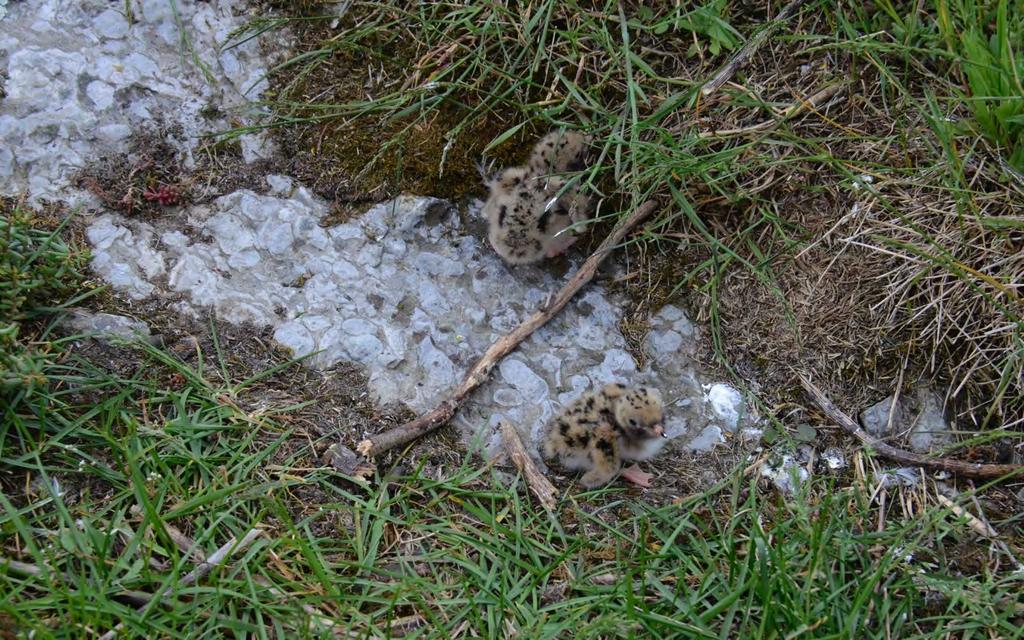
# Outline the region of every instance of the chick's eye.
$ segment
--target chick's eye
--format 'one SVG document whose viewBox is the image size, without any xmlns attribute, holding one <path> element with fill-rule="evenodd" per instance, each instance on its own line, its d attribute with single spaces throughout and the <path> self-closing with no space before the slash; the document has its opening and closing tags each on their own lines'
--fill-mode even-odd
<svg viewBox="0 0 1024 640">
<path fill-rule="evenodd" d="M 629 421 L 630 426 L 636 427 L 637 425 L 638 424 L 636 419 L 630 418 Z"/>
</svg>

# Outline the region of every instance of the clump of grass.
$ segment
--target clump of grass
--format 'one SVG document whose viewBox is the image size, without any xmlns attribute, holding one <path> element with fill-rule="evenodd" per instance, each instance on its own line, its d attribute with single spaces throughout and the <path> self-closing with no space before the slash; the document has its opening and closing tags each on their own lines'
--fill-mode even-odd
<svg viewBox="0 0 1024 640">
<path fill-rule="evenodd" d="M 85 255 L 72 249 L 61 238 L 63 224 L 53 229 L 40 229 L 32 214 L 12 204 L 0 202 L 0 398 L 12 403 L 19 397 L 30 394 L 47 381 L 43 371 L 49 359 L 49 351 L 26 343 L 24 325 L 53 312 L 56 304 L 71 297 L 84 280 L 81 270 Z"/>
<path fill-rule="evenodd" d="M 927 365 L 951 385 L 951 396 L 960 399 L 959 413 L 973 428 L 1014 427 L 1024 422 L 1024 314 L 1019 285 L 1024 279 L 1022 182 L 1001 177 L 1007 161 L 1017 163 L 1024 101 L 1019 82 L 1021 67 L 1011 44 L 1024 38 L 1024 16 L 1008 14 L 1005 1 L 988 2 L 939 2 L 935 15 L 892 16 L 861 24 L 873 27 L 895 24 L 906 46 L 867 46 L 862 54 L 884 72 L 895 98 L 906 103 L 928 151 L 898 175 L 890 166 L 874 167 L 860 177 L 863 196 L 856 206 L 883 209 L 860 219 L 846 241 L 876 250 L 880 268 L 874 277 L 885 286 L 885 294 L 871 301 L 880 325 L 907 336 L 908 342 L 927 353 Z M 923 61 L 948 76 L 963 76 L 969 96 L 958 85 L 933 79 L 919 86 L 923 79 L 896 71 L 896 64 L 921 65 Z M 977 137 L 985 136 L 994 149 L 991 155 Z"/>
<path fill-rule="evenodd" d="M 616 179 L 625 179 L 628 146 L 636 121 L 693 84 L 689 67 L 709 64 L 740 41 L 725 1 L 694 8 L 637 4 L 545 2 L 535 5 L 424 5 L 413 10 L 401 2 L 353 3 L 341 20 L 339 33 L 307 17 L 290 25 L 316 47 L 281 65 L 275 76 L 274 125 L 294 126 L 293 155 L 322 156 L 323 170 L 352 190 L 388 194 L 403 188 L 456 198 L 481 191 L 477 165 L 485 154 L 501 165 L 517 163 L 537 136 L 549 127 L 561 124 L 599 131 L 609 142 L 607 159 L 616 161 Z"/>
<path fill-rule="evenodd" d="M 1017 172 L 1024 173 L 1024 88 L 1021 80 L 1024 75 L 1024 51 L 1019 50 L 1023 32 L 1020 11 L 1011 11 L 1008 0 L 998 0 L 994 2 L 938 2 L 938 26 L 950 50 L 957 58 L 969 92 L 966 103 L 977 128 Z"/>
<path fill-rule="evenodd" d="M 5 486 L 0 502 L 0 547 L 18 566 L 0 560 L 0 584 L 7 595 L 0 604 L 6 624 L 24 634 L 100 633 L 121 624 L 131 634 L 321 636 L 342 630 L 367 638 L 551 637 L 782 638 L 805 632 L 820 637 L 944 637 L 954 628 L 967 637 L 1012 633 L 1020 578 L 982 565 L 971 571 L 956 566 L 947 549 L 967 537 L 967 529 L 921 501 L 917 488 L 892 497 L 891 503 L 912 507 L 913 514 L 887 510 L 858 487 L 839 488 L 821 477 L 791 500 L 782 500 L 738 471 L 712 490 L 657 508 L 620 498 L 616 490 L 565 498 L 555 519 L 528 502 L 518 485 L 468 465 L 385 477 L 362 489 L 314 464 L 308 446 L 289 450 L 292 434 L 280 427 L 270 411 L 256 420 L 224 401 L 224 390 L 166 354 L 153 361 L 148 371 L 167 365 L 185 381 L 173 388 L 148 380 L 119 380 L 82 364 L 64 372 L 104 398 L 84 410 L 70 393 L 61 393 L 54 428 L 22 450 L 8 433 L 0 461 L 25 479 Z M 208 552 L 257 526 L 264 532 L 249 549 L 228 559 L 199 584 L 181 587 L 177 581 L 196 564 L 170 533 L 179 531 Z M 166 590 L 167 598 L 139 607 L 139 596 Z"/>
</svg>

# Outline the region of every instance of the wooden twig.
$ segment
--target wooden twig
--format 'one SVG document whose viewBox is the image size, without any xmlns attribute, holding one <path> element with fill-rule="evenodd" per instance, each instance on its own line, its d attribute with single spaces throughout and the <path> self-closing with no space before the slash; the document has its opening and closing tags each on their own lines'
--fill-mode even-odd
<svg viewBox="0 0 1024 640">
<path fill-rule="evenodd" d="M 361 441 L 355 448 L 359 455 L 351 455 L 340 445 L 334 445 L 330 451 L 332 462 L 339 471 L 352 476 L 365 477 L 373 473 L 373 466 L 365 461 L 384 452 L 412 441 L 433 431 L 448 422 L 473 390 L 485 382 L 494 366 L 517 347 L 520 343 L 561 311 L 577 292 L 593 278 L 599 265 L 620 243 L 628 232 L 657 209 L 657 203 L 652 200 L 645 202 L 618 224 L 612 232 L 546 306 L 536 312 L 511 332 L 498 338 L 473 366 L 453 393 L 433 410 L 404 424 Z"/>
<path fill-rule="evenodd" d="M 254 528 L 249 530 L 239 542 L 234 537 L 219 548 L 205 560 L 201 562 L 191 571 L 180 579 L 177 585 L 169 587 L 160 595 L 164 596 L 169 595 L 174 589 L 190 585 L 200 580 L 210 573 L 214 567 L 218 566 L 227 558 L 236 553 L 245 549 L 262 534 L 262 529 Z"/>
<path fill-rule="evenodd" d="M 805 109 L 817 109 L 820 105 L 829 100 L 846 88 L 845 84 L 840 82 L 829 85 L 807 98 L 796 102 L 780 114 L 777 119 L 763 121 L 759 123 L 739 128 L 698 132 L 698 137 L 702 139 L 711 138 L 719 138 L 765 132 L 773 129 L 800 113 Z"/>
<path fill-rule="evenodd" d="M 67 574 L 56 571 L 48 567 L 26 563 L 6 558 L 0 556 L 0 568 L 14 574 L 33 577 L 46 577 L 53 576 L 59 578 L 65 583 L 75 583 Z M 115 599 L 120 600 L 136 607 L 142 607 L 149 603 L 154 597 L 151 593 L 134 590 L 125 590 L 111 595 Z"/>
<path fill-rule="evenodd" d="M 546 510 L 553 511 L 555 507 L 557 492 L 554 486 L 539 469 L 529 455 L 516 429 L 508 422 L 503 420 L 500 424 L 503 442 L 510 459 L 523 475 L 531 491 Z"/>
<path fill-rule="evenodd" d="M 205 552 L 198 544 L 170 523 L 164 522 L 163 527 L 170 539 L 187 559 L 191 555 L 194 562 L 202 562 L 206 560 Z M 142 518 L 143 514 L 142 508 L 138 505 L 133 505 L 130 510 L 131 514 L 138 518 Z"/>
<path fill-rule="evenodd" d="M 934 457 L 918 454 L 894 447 L 871 436 L 850 417 L 837 408 L 828 397 L 803 374 L 798 375 L 805 390 L 827 416 L 845 431 L 857 438 L 864 445 L 883 457 L 905 464 L 946 471 L 967 477 L 980 478 L 992 478 L 1017 474 L 1024 470 L 1024 466 L 1011 464 L 991 464 L 973 463 L 942 457 Z"/>
<path fill-rule="evenodd" d="M 206 562 L 205 551 L 194 541 L 174 526 L 168 523 L 163 523 L 165 530 L 171 539 L 181 552 L 187 557 L 191 556 L 194 562 Z"/>
<path fill-rule="evenodd" d="M 946 507 L 956 516 L 964 518 L 968 526 L 980 536 L 988 538 L 995 538 L 999 535 L 993 528 L 942 494 L 936 494 L 939 503 Z"/>
<path fill-rule="evenodd" d="M 762 28 L 748 40 L 726 65 L 713 76 L 711 80 L 705 83 L 701 90 L 702 96 L 707 97 L 724 85 L 758 48 L 762 45 L 766 38 L 793 15 L 807 0 L 792 0 L 778 15 L 772 22 Z"/>
<path fill-rule="evenodd" d="M 155 598 L 163 600 L 169 597 L 176 589 L 189 586 L 200 580 L 211 572 L 213 568 L 219 565 L 232 555 L 247 548 L 258 537 L 262 534 L 262 530 L 255 528 L 248 531 L 240 541 L 233 537 L 202 562 L 197 565 L 194 569 L 180 579 L 176 584 L 169 586 L 159 593 Z M 113 640 L 124 627 L 125 623 L 121 622 L 102 636 L 99 640 Z"/>
<path fill-rule="evenodd" d="M 9 572 L 24 576 L 38 577 L 40 576 L 47 577 L 51 575 L 67 580 L 66 574 L 60 572 L 56 572 L 48 567 L 41 567 L 33 564 L 21 562 L 16 560 L 0 557 L 0 567 Z"/>
</svg>

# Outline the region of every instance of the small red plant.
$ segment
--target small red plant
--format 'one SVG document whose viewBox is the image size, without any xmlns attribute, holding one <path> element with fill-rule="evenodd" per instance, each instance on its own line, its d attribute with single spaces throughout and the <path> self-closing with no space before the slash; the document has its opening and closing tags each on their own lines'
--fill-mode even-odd
<svg viewBox="0 0 1024 640">
<path fill-rule="evenodd" d="M 157 202 L 163 206 L 171 206 L 179 203 L 180 194 L 174 186 L 165 184 L 155 189 L 151 187 L 146 190 L 143 194 L 143 198 L 150 202 Z"/>
</svg>

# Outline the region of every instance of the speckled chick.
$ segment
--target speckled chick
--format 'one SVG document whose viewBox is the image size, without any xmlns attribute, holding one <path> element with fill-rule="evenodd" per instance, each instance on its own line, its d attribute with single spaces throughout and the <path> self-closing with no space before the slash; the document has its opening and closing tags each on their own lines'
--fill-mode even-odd
<svg viewBox="0 0 1024 640">
<path fill-rule="evenodd" d="M 547 459 L 556 459 L 565 469 L 586 471 L 579 481 L 584 488 L 594 488 L 610 483 L 622 470 L 622 461 L 638 461 L 652 458 L 666 442 L 663 422 L 663 402 L 658 390 L 647 387 L 628 388 L 618 384 L 608 384 L 599 391 L 586 393 L 568 406 L 551 424 L 542 445 L 542 454 Z M 636 469 L 638 473 L 623 476 L 641 486 L 648 486 L 649 476 Z"/>
<path fill-rule="evenodd" d="M 569 177 L 560 174 L 569 171 L 577 171 L 585 167 L 588 138 L 577 132 L 551 132 L 536 144 L 526 166 L 506 169 L 489 182 L 490 195 L 482 210 L 489 223 L 489 241 L 499 255 L 509 264 L 528 264 L 559 255 L 575 241 L 574 234 L 565 230 L 574 223 L 586 219 L 591 214 L 591 200 L 574 184 L 568 187 Z"/>
<path fill-rule="evenodd" d="M 592 213 L 592 199 L 579 187 L 579 179 L 573 180 L 572 177 L 564 174 L 583 171 L 589 166 L 591 137 L 572 130 L 552 131 L 540 139 L 533 148 L 527 166 L 531 176 L 547 176 L 556 175 L 562 178 L 564 184 L 571 185 L 558 197 L 564 209 L 568 211 L 573 223 L 589 218 Z"/>
<path fill-rule="evenodd" d="M 553 257 L 568 247 L 562 236 L 555 236 L 573 222 L 561 200 L 555 197 L 565 182 L 559 177 L 541 178 L 532 177 L 524 167 L 505 169 L 491 182 L 489 198 L 483 209 L 489 225 L 488 239 L 495 250 L 509 264 L 527 264 L 539 261 L 546 257 Z"/>
<path fill-rule="evenodd" d="M 590 137 L 577 131 L 570 130 L 560 131 L 555 130 L 547 134 L 536 143 L 529 158 L 527 167 L 532 174 L 539 175 L 582 171 L 587 168 L 590 145 L 592 141 Z"/>
</svg>

